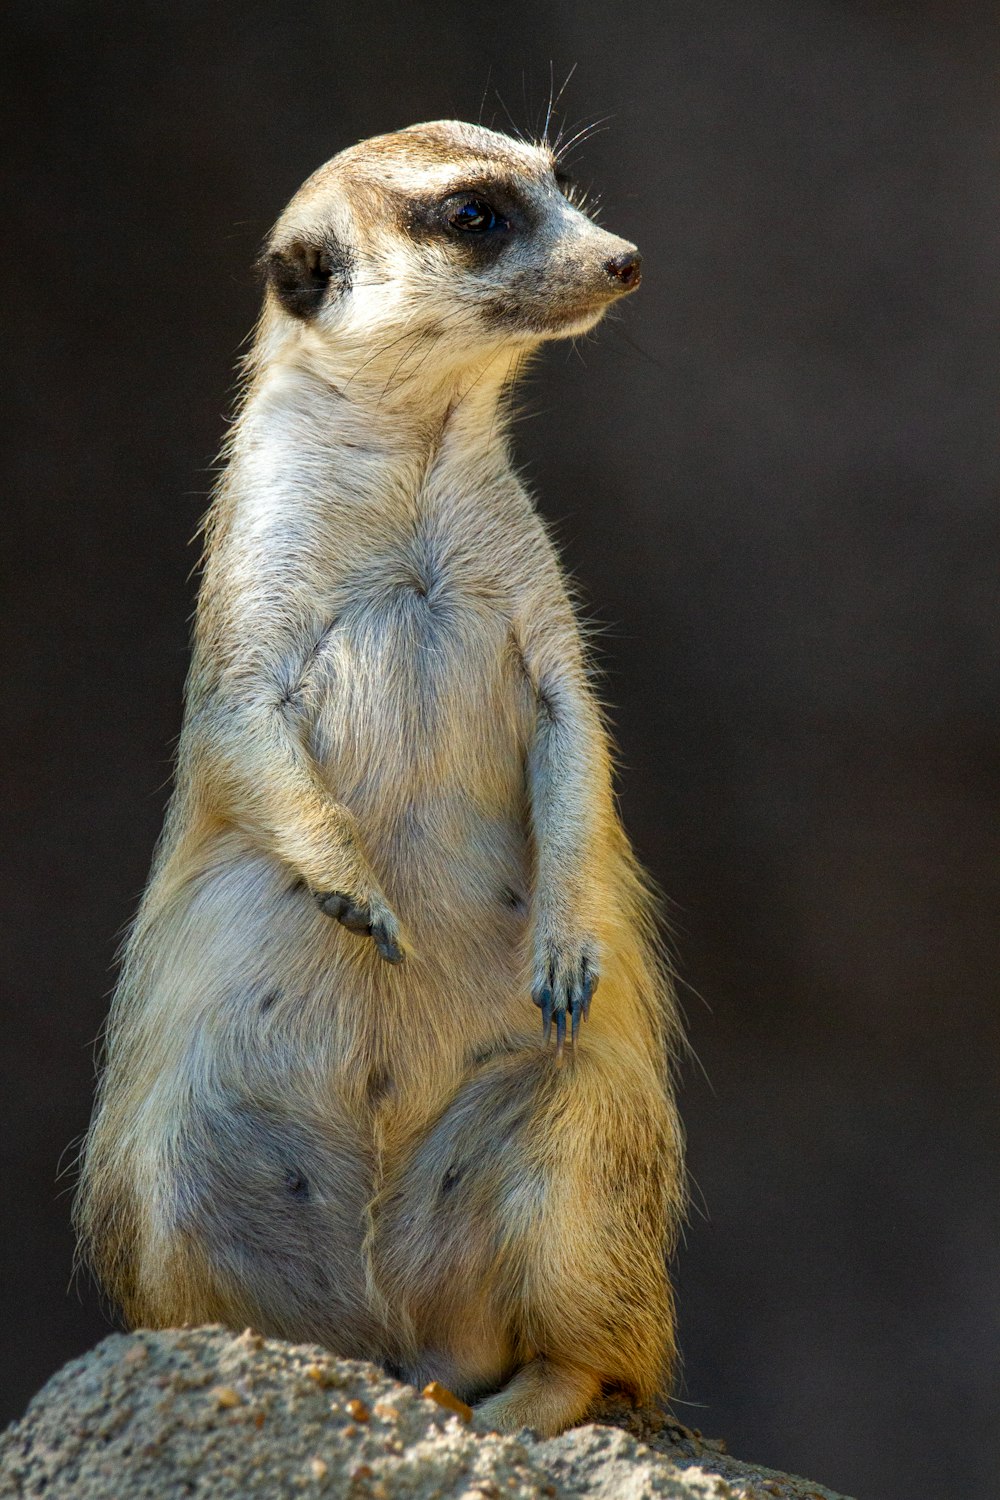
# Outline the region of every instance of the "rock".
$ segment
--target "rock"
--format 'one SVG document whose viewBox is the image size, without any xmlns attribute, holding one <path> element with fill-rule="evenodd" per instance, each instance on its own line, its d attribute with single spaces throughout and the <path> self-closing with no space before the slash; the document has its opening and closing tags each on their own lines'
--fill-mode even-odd
<svg viewBox="0 0 1000 1500">
<path fill-rule="evenodd" d="M 638 1410 L 612 1399 L 593 1409 L 592 1422 L 544 1442 L 526 1430 L 511 1438 L 483 1431 L 441 1402 L 441 1389 L 429 1396 L 392 1379 L 374 1365 L 337 1359 L 315 1346 L 298 1346 L 212 1327 L 111 1335 L 90 1352 L 62 1368 L 32 1400 L 23 1418 L 0 1435 L 0 1496 L 52 1500 L 172 1500 L 190 1495 L 222 1500 L 293 1495 L 346 1497 L 350 1500 L 549 1500 L 653 1500 L 844 1500 L 821 1486 L 731 1459 L 722 1444 L 687 1430 L 663 1411 Z"/>
</svg>

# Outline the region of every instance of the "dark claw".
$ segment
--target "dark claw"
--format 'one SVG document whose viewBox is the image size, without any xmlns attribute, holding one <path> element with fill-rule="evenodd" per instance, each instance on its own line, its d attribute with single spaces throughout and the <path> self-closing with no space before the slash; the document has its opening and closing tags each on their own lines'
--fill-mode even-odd
<svg viewBox="0 0 1000 1500">
<path fill-rule="evenodd" d="M 556 1065 L 562 1063 L 566 1033 L 566 1008 L 560 1008 L 556 1013 Z"/>
<path fill-rule="evenodd" d="M 575 973 L 565 969 L 555 958 L 549 962 L 547 980 L 538 984 L 532 993 L 532 999 L 542 1012 L 544 1041 L 549 1042 L 553 1019 L 556 1024 L 556 1065 L 562 1065 L 568 1036 L 572 1053 L 575 1058 L 581 1024 L 589 1015 L 591 998 L 597 986 L 598 978 L 585 955 L 580 960 Z"/>
<path fill-rule="evenodd" d="M 548 1042 L 550 1036 L 553 1011 L 552 1004 L 553 1000 L 551 988 L 544 986 L 533 993 L 533 1002 L 540 1007 L 542 1014 L 544 1040 Z"/>
<path fill-rule="evenodd" d="M 384 923 L 377 923 L 371 929 L 371 934 L 383 959 L 390 963 L 395 964 L 402 963 L 403 955 L 401 948 L 388 936 Z"/>
<path fill-rule="evenodd" d="M 339 891 L 326 893 L 318 893 L 315 899 L 323 912 L 353 932 L 366 934 L 371 932 L 371 920 L 370 913 L 366 907 L 357 903 L 346 893 Z"/>
<path fill-rule="evenodd" d="M 583 1019 L 589 1019 L 591 1001 L 598 984 L 598 976 L 592 972 L 588 960 L 585 956 L 581 962 L 580 972 L 582 993 L 581 998 Z"/>
<path fill-rule="evenodd" d="M 328 893 L 317 893 L 316 898 L 317 903 L 322 911 L 333 919 L 338 920 L 350 904 L 349 898 L 343 893 L 337 891 Z"/>
<path fill-rule="evenodd" d="M 598 980 L 596 975 L 590 975 L 586 981 L 582 998 L 582 1009 L 583 1019 L 589 1019 L 592 998 L 597 986 Z"/>
<path fill-rule="evenodd" d="M 373 930 L 370 911 L 367 907 L 351 903 L 339 918 L 341 924 L 350 931 L 364 935 L 371 935 Z"/>
<path fill-rule="evenodd" d="M 389 935 L 385 923 L 381 921 L 373 923 L 371 911 L 366 905 L 355 902 L 347 893 L 336 891 L 328 893 L 317 893 L 316 900 L 322 911 L 353 933 L 364 936 L 371 935 L 383 960 L 395 964 L 402 962 L 404 956 L 400 947 Z"/>
</svg>

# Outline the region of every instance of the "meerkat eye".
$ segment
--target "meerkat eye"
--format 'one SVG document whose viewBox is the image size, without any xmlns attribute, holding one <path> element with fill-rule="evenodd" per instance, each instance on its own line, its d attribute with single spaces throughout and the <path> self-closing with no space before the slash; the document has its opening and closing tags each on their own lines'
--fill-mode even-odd
<svg viewBox="0 0 1000 1500">
<path fill-rule="evenodd" d="M 448 215 L 448 222 L 454 229 L 465 232 L 478 234 L 509 227 L 506 221 L 497 214 L 489 203 L 480 198 L 470 197 L 456 203 L 452 206 Z"/>
</svg>

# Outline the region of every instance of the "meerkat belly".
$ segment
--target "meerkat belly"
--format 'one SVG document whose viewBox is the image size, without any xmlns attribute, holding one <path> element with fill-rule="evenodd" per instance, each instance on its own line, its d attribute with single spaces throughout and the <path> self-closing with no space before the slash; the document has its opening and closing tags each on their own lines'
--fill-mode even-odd
<svg viewBox="0 0 1000 1500">
<path fill-rule="evenodd" d="M 408 584 L 391 587 L 344 610 L 330 631 L 316 665 L 313 751 L 335 796 L 353 810 L 390 896 L 410 921 L 432 920 L 436 911 L 480 911 L 518 904 L 528 875 L 524 760 L 533 720 L 532 693 L 513 643 L 510 621 L 501 608 L 466 589 Z"/>
<path fill-rule="evenodd" d="M 413 1072 L 432 1112 L 448 1094 L 471 1052 L 534 1020 L 523 958 L 531 868 L 524 763 L 533 719 L 533 697 L 503 611 L 459 593 L 424 594 L 412 588 L 384 590 L 342 607 L 309 664 L 307 690 L 313 709 L 310 749 L 333 798 L 350 808 L 386 897 L 404 925 L 410 952 L 403 966 L 385 965 L 369 942 L 324 917 L 300 879 L 233 827 L 212 831 L 164 862 L 157 885 L 176 889 L 161 957 L 169 972 L 155 974 L 147 996 L 152 1035 L 162 1035 L 160 1070 L 185 1072 L 196 1057 L 199 1072 L 239 1094 L 303 1091 L 317 1117 L 340 1108 L 363 1118 L 372 1089 L 400 1088 Z M 403 1016 L 418 1060 L 401 1069 L 393 1064 Z M 377 1007 L 358 1005 L 358 990 L 381 996 Z M 422 1072 L 420 1036 L 434 1039 Z M 181 1008 L 186 1026 L 166 1026 Z M 489 992 L 493 1006 L 468 1005 Z M 442 994 L 455 1002 L 442 1018 Z M 250 1058 L 254 1082 L 242 1077 Z"/>
</svg>

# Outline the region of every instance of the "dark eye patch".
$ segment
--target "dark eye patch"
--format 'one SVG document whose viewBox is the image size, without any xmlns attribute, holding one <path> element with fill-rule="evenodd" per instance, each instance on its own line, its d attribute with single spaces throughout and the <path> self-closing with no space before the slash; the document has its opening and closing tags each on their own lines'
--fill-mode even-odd
<svg viewBox="0 0 1000 1500">
<path fill-rule="evenodd" d="M 399 221 L 408 234 L 418 239 L 446 237 L 467 256 L 478 261 L 497 254 L 513 234 L 528 232 L 535 227 L 536 212 L 523 196 L 515 179 L 484 177 L 460 182 L 445 194 L 431 198 L 406 198 L 399 201 Z M 464 208 L 470 220 L 465 224 L 453 222 Z"/>
<path fill-rule="evenodd" d="M 478 196 L 466 196 L 462 195 L 450 205 L 447 215 L 449 225 L 458 232 L 479 234 L 501 232 L 509 228 L 508 222 L 496 212 L 488 200 Z"/>
</svg>

